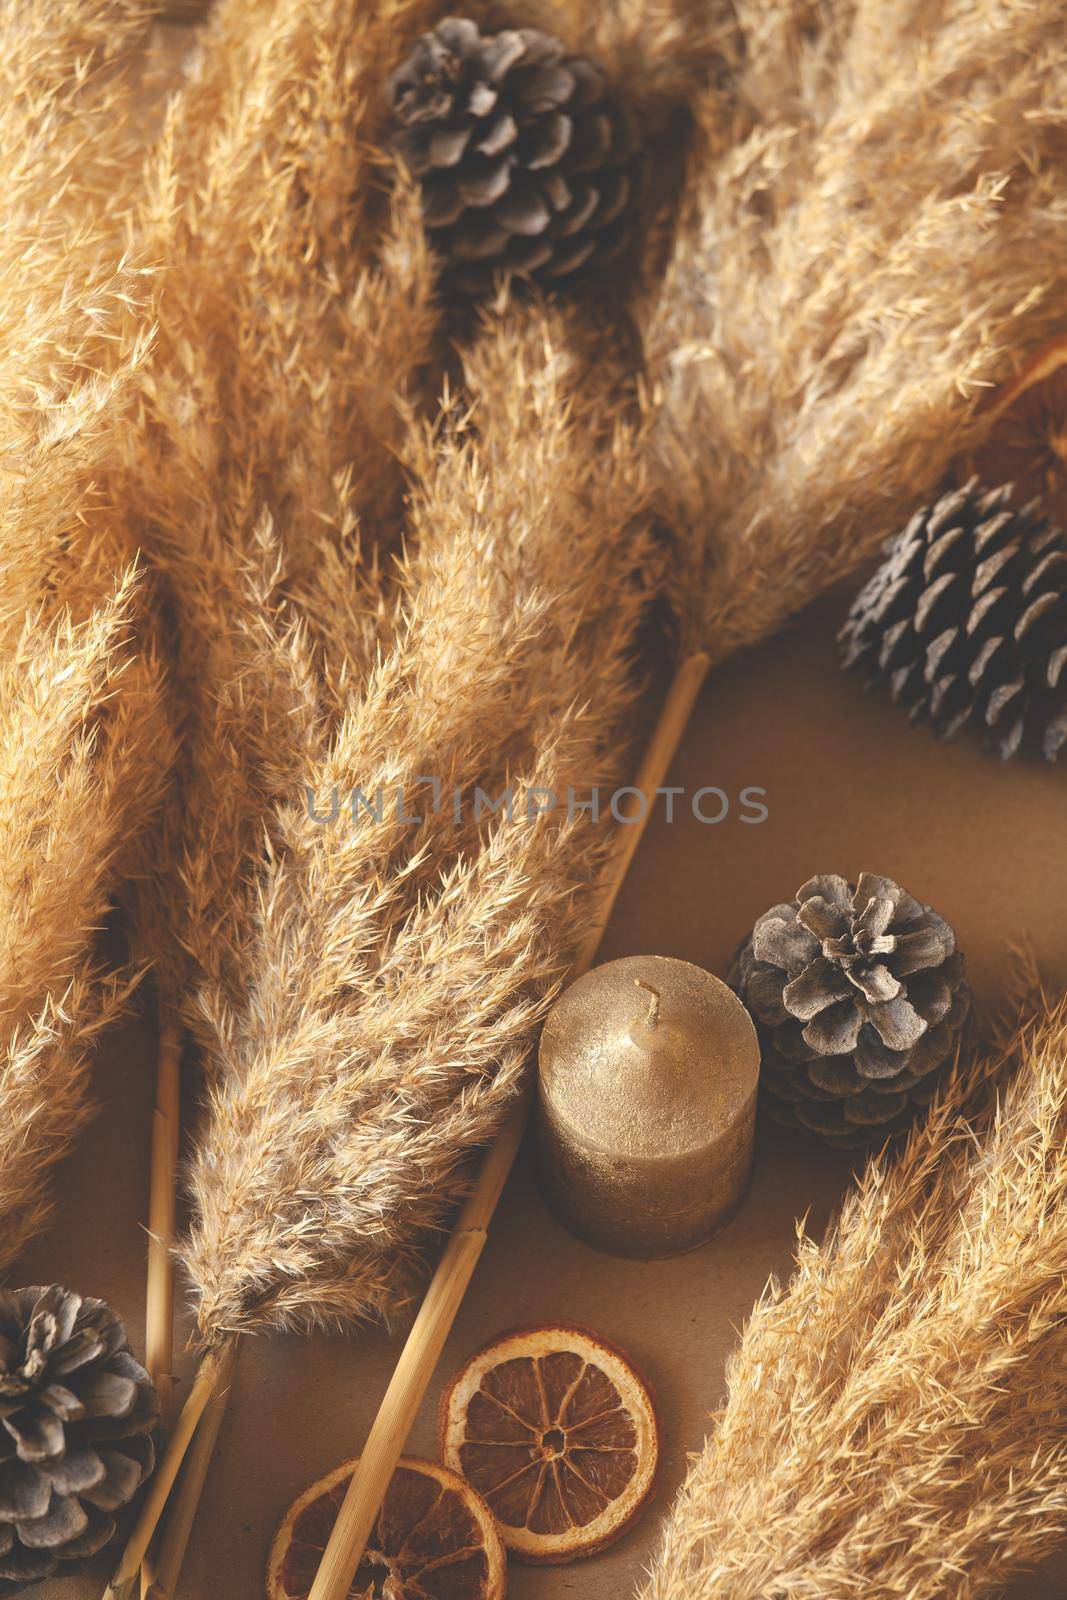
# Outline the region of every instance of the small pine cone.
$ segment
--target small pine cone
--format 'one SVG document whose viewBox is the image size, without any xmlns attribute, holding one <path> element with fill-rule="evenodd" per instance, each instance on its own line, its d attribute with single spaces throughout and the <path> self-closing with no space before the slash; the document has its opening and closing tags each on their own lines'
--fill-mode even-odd
<svg viewBox="0 0 1067 1600">
<path fill-rule="evenodd" d="M 552 285 L 610 260 L 628 244 L 637 218 L 641 159 L 628 116 L 607 96 L 602 73 L 587 60 L 566 55 L 561 41 L 530 28 L 483 35 L 472 20 L 450 16 L 421 38 L 390 80 L 388 96 L 399 129 L 394 148 L 421 184 L 425 223 L 444 260 L 447 279 L 460 293 L 473 296 L 488 292 L 497 273 L 531 277 Z"/>
<path fill-rule="evenodd" d="M 774 906 L 759 921 L 736 957 L 730 982 L 755 1019 L 762 1051 L 761 1096 L 768 1113 L 779 1122 L 805 1128 L 834 1145 L 856 1149 L 904 1131 L 932 1096 L 940 1072 L 951 1062 L 972 1009 L 972 999 L 950 925 L 887 878 L 865 872 L 854 887 L 837 875 L 815 876 L 798 891 L 795 901 Z"/>
<path fill-rule="evenodd" d="M 888 681 L 893 700 L 907 708 L 913 720 L 929 718 L 939 736 L 949 738 L 969 722 L 980 723 L 1004 760 L 1026 748 L 1041 749 L 1046 759 L 1054 761 L 1067 738 L 1067 538 L 1037 513 L 1036 502 L 1017 510 L 1010 505 L 1011 487 L 985 489 L 974 479 L 918 513 L 890 546 L 885 563 L 858 595 L 840 635 L 844 665 L 863 674 L 868 686 Z"/>
<path fill-rule="evenodd" d="M 72 1575 L 84 1560 L 100 1551 L 115 1535 L 114 1514 L 124 1508 L 154 1468 L 159 1401 L 149 1375 L 131 1355 L 122 1319 L 102 1302 L 53 1285 L 0 1292 L 0 1596 L 14 1595 L 46 1578 Z"/>
</svg>

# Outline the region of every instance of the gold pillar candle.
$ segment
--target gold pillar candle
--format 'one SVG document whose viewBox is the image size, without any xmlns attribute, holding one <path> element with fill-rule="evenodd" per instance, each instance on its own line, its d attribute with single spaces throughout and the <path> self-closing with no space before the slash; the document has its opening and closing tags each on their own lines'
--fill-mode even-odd
<svg viewBox="0 0 1067 1600">
<path fill-rule="evenodd" d="M 537 1133 L 542 1181 L 550 1207 L 568 1228 L 591 1245 L 611 1253 L 646 1259 L 680 1253 L 703 1243 L 729 1219 L 745 1190 L 751 1166 L 760 1053 L 754 1026 L 745 1008 L 724 983 L 688 961 L 641 955 L 605 963 L 583 975 L 566 989 L 546 1019 L 540 1043 Z"/>
</svg>

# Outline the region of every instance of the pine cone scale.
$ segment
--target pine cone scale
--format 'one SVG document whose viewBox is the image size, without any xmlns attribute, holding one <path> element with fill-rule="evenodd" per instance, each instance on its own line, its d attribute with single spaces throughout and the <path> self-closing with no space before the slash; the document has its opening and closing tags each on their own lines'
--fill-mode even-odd
<svg viewBox="0 0 1067 1600">
<path fill-rule="evenodd" d="M 95 1450 L 88 1448 L 80 1450 L 68 1450 L 66 1457 L 51 1472 L 52 1485 L 60 1494 L 76 1494 L 83 1495 L 101 1482 L 105 1475 L 104 1462 Z M 6 1514 L 5 1508 L 0 1504 L 0 1515 Z"/>
<path fill-rule="evenodd" d="M 884 1044 L 890 1049 L 902 1053 L 909 1051 L 919 1040 L 927 1028 L 927 1024 L 911 1004 L 902 994 L 898 994 L 895 998 L 866 1007 L 867 1016 Z"/>
<path fill-rule="evenodd" d="M 829 1007 L 808 1021 L 802 1031 L 802 1038 L 812 1051 L 821 1055 L 846 1054 L 857 1047 L 862 1020 L 853 1006 L 846 1000 Z"/>
<path fill-rule="evenodd" d="M 141 1463 L 117 1450 L 113 1449 L 102 1453 L 101 1459 L 105 1470 L 98 1482 L 83 1491 L 82 1498 L 91 1505 L 105 1512 L 117 1511 L 127 1504 L 139 1486 L 143 1476 Z"/>
<path fill-rule="evenodd" d="M 782 999 L 788 1014 L 809 1021 L 837 1001 L 847 1000 L 851 986 L 842 971 L 829 957 L 823 955 L 810 962 L 801 973 L 788 984 L 782 992 Z"/>
<path fill-rule="evenodd" d="M 886 967 L 874 967 L 860 971 L 854 971 L 850 976 L 867 1001 L 874 1005 L 895 999 L 902 992 L 902 985 Z"/>
<path fill-rule="evenodd" d="M 525 189 L 520 184 L 514 184 L 494 213 L 494 220 L 507 231 L 523 236 L 535 236 L 543 232 L 551 218 L 550 208 L 537 189 L 531 186 Z"/>
<path fill-rule="evenodd" d="M 81 1536 L 89 1526 L 89 1517 L 77 1500 L 59 1496 L 53 1490 L 45 1516 L 18 1524 L 16 1531 L 21 1542 L 28 1548 L 48 1549 L 60 1544 L 67 1544 Z"/>
</svg>

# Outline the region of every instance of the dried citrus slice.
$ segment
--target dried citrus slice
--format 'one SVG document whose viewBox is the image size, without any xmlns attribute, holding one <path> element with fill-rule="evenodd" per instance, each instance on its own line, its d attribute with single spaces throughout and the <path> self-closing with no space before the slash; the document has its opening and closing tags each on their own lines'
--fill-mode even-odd
<svg viewBox="0 0 1067 1600">
<path fill-rule="evenodd" d="M 659 1457 L 659 1429 L 654 1405 L 646 1384 L 627 1356 L 592 1331 L 558 1322 L 509 1331 L 476 1353 L 453 1379 L 441 1400 L 442 1458 L 479 1490 L 500 1526 L 507 1549 L 521 1561 L 556 1564 L 589 1555 L 615 1540 L 630 1526 L 650 1496 Z"/>
<path fill-rule="evenodd" d="M 976 471 L 983 481 L 992 486 L 1009 482 L 1015 484 L 1015 502 L 1021 505 L 1036 497 L 1041 500 L 1044 513 L 1059 526 L 1067 526 L 1067 334 L 1044 346 L 1014 380 L 993 396 L 989 406 L 990 429 L 983 445 L 967 460 L 965 477 Z"/>
<path fill-rule="evenodd" d="M 453 1471 L 428 1461 L 405 1457 L 397 1467 L 350 1592 L 351 1600 L 503 1600 L 506 1592 L 506 1556 L 498 1530 L 481 1497 Z M 349 1460 L 309 1487 L 290 1507 L 277 1530 L 269 1557 L 266 1588 L 268 1600 L 306 1600 L 357 1461 Z"/>
</svg>

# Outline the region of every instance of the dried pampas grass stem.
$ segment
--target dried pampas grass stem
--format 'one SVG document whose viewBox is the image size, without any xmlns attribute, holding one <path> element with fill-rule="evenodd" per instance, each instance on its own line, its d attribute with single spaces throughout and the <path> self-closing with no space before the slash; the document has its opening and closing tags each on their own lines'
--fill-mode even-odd
<svg viewBox="0 0 1067 1600">
<path fill-rule="evenodd" d="M 181 1103 L 181 1033 L 169 1009 L 161 1001 L 157 1061 L 156 1098 L 152 1122 L 148 1239 L 145 1345 L 145 1363 L 159 1393 L 161 1418 L 168 1429 L 173 1421 L 174 1389 L 173 1370 L 174 1258 Z M 145 1600 L 151 1584 L 153 1563 L 151 1553 L 142 1567 L 141 1588 Z"/>
<path fill-rule="evenodd" d="M 173 1328 L 174 1294 L 173 1250 L 175 1241 L 176 1187 L 180 1129 L 181 1067 L 181 1034 L 172 1016 L 161 1008 L 157 1061 L 156 1100 L 153 1114 L 145 1341 L 146 1363 L 160 1396 L 161 1411 L 165 1425 L 170 1425 L 173 1400 Z"/>
<path fill-rule="evenodd" d="M 138 1585 L 140 1571 L 156 1529 L 205 1411 L 223 1389 L 235 1358 L 236 1338 L 222 1341 L 204 1356 L 141 1506 L 140 1512 L 114 1575 L 104 1593 L 104 1600 L 130 1600 Z"/>
<path fill-rule="evenodd" d="M 232 1339 L 224 1346 L 212 1393 L 195 1433 L 159 1538 L 147 1600 L 174 1600 L 186 1551 L 232 1389 L 240 1344 Z"/>
</svg>

